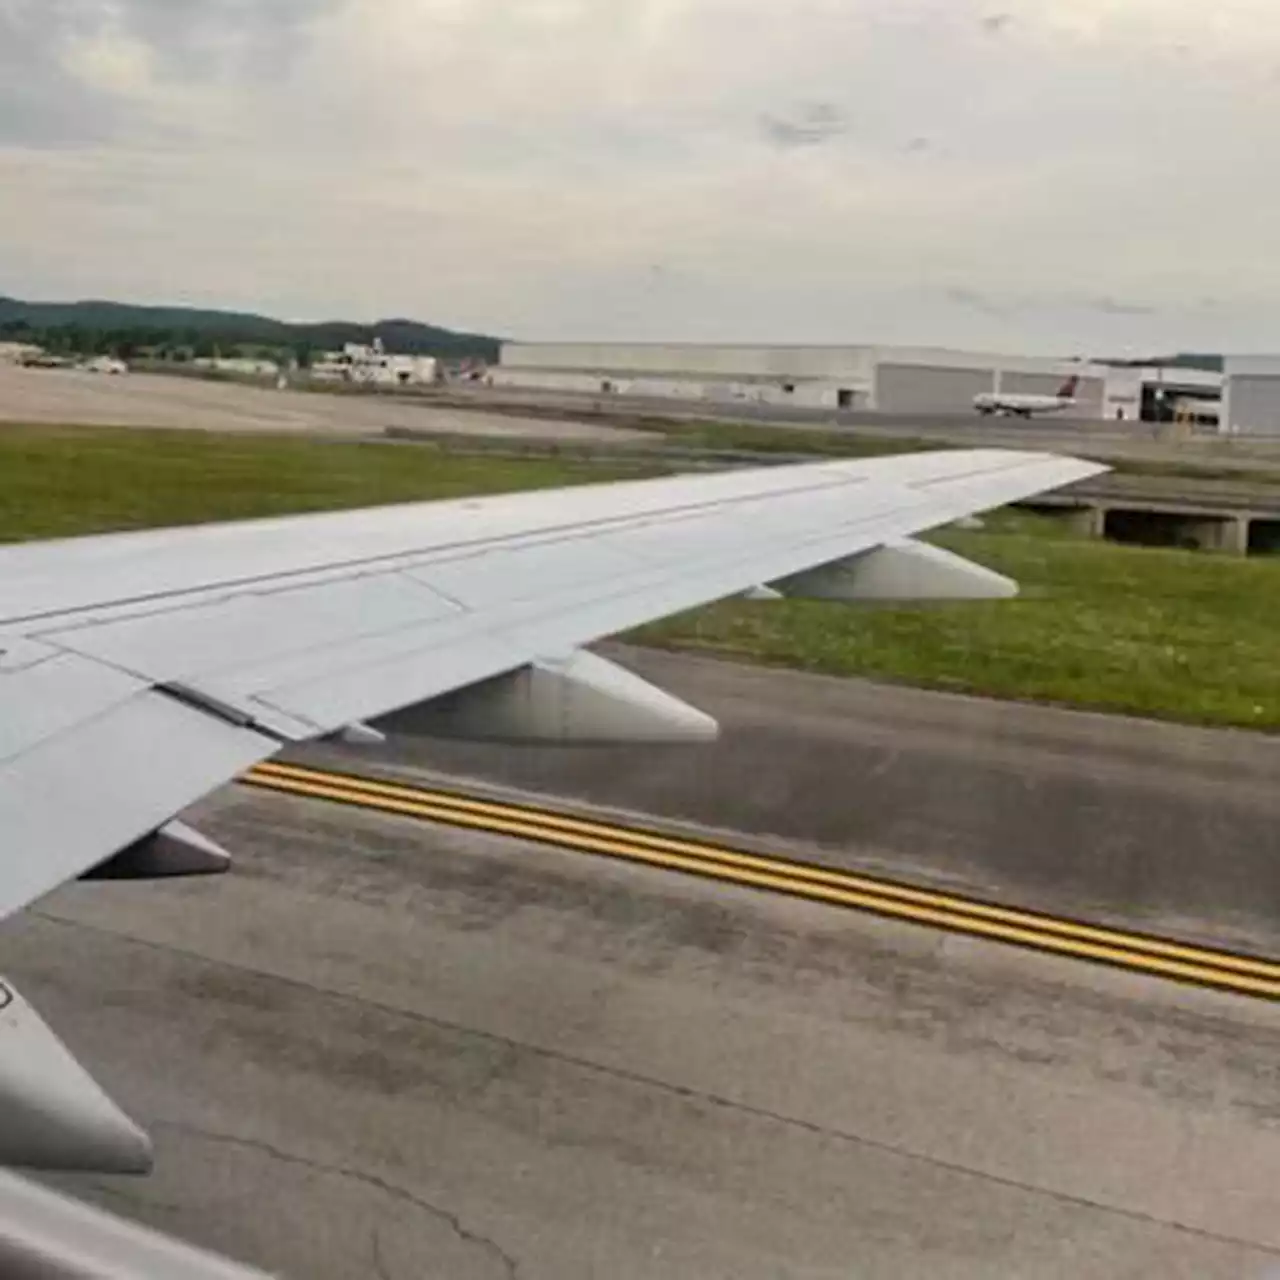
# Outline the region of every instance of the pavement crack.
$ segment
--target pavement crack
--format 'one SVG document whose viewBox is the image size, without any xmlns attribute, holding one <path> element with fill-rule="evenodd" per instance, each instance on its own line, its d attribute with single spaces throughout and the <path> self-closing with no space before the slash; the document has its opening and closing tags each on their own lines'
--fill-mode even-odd
<svg viewBox="0 0 1280 1280">
<path fill-rule="evenodd" d="M 54 925 L 93 932 L 164 953 L 188 957 L 208 965 L 297 988 L 325 998 L 369 1009 L 457 1035 L 465 1035 L 525 1054 L 764 1121 L 983 1182 L 1045 1197 L 1055 1202 L 1169 1230 L 1199 1239 L 1250 1249 L 1268 1257 L 1280 1257 L 1280 1247 L 1191 1224 L 1141 1209 L 1116 1204 L 970 1165 L 849 1130 L 836 1128 L 708 1091 L 482 1029 L 286 975 L 209 956 L 201 952 L 57 915 L 46 910 L 28 912 Z M 351 1176 L 417 1204 L 411 1194 L 371 1176 L 352 1171 Z M 503 1260 L 509 1276 L 517 1276 L 517 1263 L 491 1242 L 458 1231 L 462 1238 L 485 1243 Z M 223 1136 L 224 1141 L 237 1141 L 302 1165 L 309 1162 L 251 1140 Z M 427 1202 L 419 1207 L 448 1221 L 457 1221 Z M 171 1123 L 171 1129 L 203 1135 L 200 1129 Z M 326 1172 L 342 1172 L 315 1164 Z"/>
<path fill-rule="evenodd" d="M 365 1185 L 414 1208 L 445 1224 L 459 1240 L 486 1252 L 499 1264 L 508 1280 L 518 1280 L 519 1262 L 494 1240 L 467 1226 L 459 1215 L 397 1184 L 365 1171 L 304 1156 L 283 1149 L 263 1140 L 211 1130 L 175 1121 L 160 1120 L 153 1123 L 154 1128 L 218 1144 L 255 1152 L 275 1161 L 325 1175 L 338 1177 Z M 375 1266 L 383 1280 L 390 1280 L 381 1251 L 381 1242 L 375 1230 L 373 1241 Z"/>
<path fill-rule="evenodd" d="M 382 1253 L 381 1236 L 376 1224 L 371 1232 L 371 1259 L 374 1270 L 379 1280 L 392 1280 L 391 1276 Z"/>
</svg>

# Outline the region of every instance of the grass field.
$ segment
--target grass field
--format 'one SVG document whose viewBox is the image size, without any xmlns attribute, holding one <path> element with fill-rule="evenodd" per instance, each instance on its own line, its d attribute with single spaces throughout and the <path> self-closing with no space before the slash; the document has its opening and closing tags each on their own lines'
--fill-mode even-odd
<svg viewBox="0 0 1280 1280">
<path fill-rule="evenodd" d="M 1052 702 L 1196 722 L 1273 730 L 1280 727 L 1280 558 L 1245 559 L 1201 553 L 1122 547 L 1073 537 L 1054 519 L 1001 511 L 979 532 L 944 531 L 935 540 L 1019 580 L 1024 592 L 1020 600 L 915 609 L 873 609 L 812 602 L 727 603 L 652 625 L 627 638 L 635 641 L 841 675 L 860 675 L 943 689 Z M 14 540 L 588 482 L 639 472 L 565 461 L 453 457 L 439 450 L 197 433 L 39 427 L 0 429 L 0 540 Z"/>
<path fill-rule="evenodd" d="M 795 601 L 766 604 L 727 603 L 652 625 L 637 634 L 640 642 L 839 675 L 858 675 L 947 690 L 1047 702 L 1198 723 L 1280 729 L 1280 561 L 1120 546 L 1073 537 L 1054 519 L 1002 513 L 982 532 L 946 531 L 930 539 L 1016 579 L 1023 588 L 1019 600 L 916 608 L 877 609 Z"/>
<path fill-rule="evenodd" d="M 447 454 L 414 446 L 328 442 L 294 438 L 206 434 L 199 431 L 0 426 L 0 541 L 67 536 L 122 529 L 194 523 L 554 486 L 645 474 L 637 466 L 612 468 L 556 459 L 495 459 Z"/>
<path fill-rule="evenodd" d="M 674 422 L 661 428 L 660 433 L 669 443 L 692 449 L 809 455 L 825 457 L 875 457 L 929 450 L 958 448 L 954 444 L 917 437 L 881 437 L 859 434 L 853 431 L 834 431 L 807 428 L 799 429 L 762 425 L 713 422 Z"/>
<path fill-rule="evenodd" d="M 828 457 L 873 457 L 928 450 L 962 448 L 966 445 L 919 436 L 880 436 L 861 434 L 856 428 L 836 430 L 813 426 L 783 427 L 745 423 L 640 420 L 630 425 L 654 431 L 671 443 L 690 448 L 747 452 L 801 454 Z M 1250 466 L 1247 454 L 1236 459 L 1208 454 L 1178 458 L 1109 457 L 1101 448 L 1096 456 L 1117 473 L 1173 479 L 1242 482 L 1258 486 L 1280 486 L 1280 468 Z M 1073 453 L 1083 457 L 1092 457 L 1087 437 Z M 1023 448 L 1041 448 L 1032 434 Z"/>
</svg>

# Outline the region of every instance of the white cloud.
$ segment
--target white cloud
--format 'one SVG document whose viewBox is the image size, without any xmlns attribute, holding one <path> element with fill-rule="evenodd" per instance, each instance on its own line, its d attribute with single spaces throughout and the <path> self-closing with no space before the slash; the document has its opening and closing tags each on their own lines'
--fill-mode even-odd
<svg viewBox="0 0 1280 1280">
<path fill-rule="evenodd" d="M 1280 274 L 1270 247 L 1280 180 L 1260 158 L 1273 148 L 1280 94 L 1280 42 L 1259 0 L 1220 0 L 1209 13 L 1185 0 L 811 0 L 631 0 L 260 0 L 229 36 L 209 15 L 245 16 L 243 0 L 197 5 L 164 0 L 79 0 L 76 23 L 49 24 L 56 55 L 45 63 L 110 130 L 97 135 L 60 116 L 57 148 L 39 130 L 1 146 L 0 257 L 0 292 L 192 299 L 312 315 L 396 313 L 529 335 L 899 339 L 1052 347 L 1280 344 Z"/>
<path fill-rule="evenodd" d="M 109 31 L 101 34 L 71 39 L 61 59 L 64 69 L 91 89 L 131 97 L 143 95 L 153 86 L 152 53 L 150 46 L 142 40 L 117 31 Z"/>
<path fill-rule="evenodd" d="M 1280 49 L 1280 35 L 1274 23 L 1274 9 L 1269 0 L 1219 0 L 1208 6 L 1193 0 L 1019 0 L 1004 7 L 1013 15 L 1030 23 L 1041 22 L 1051 30 L 1060 30 L 1096 45 L 1114 46 L 1123 42 L 1147 48 L 1191 40 L 1199 53 L 1255 54 L 1261 48 Z"/>
</svg>

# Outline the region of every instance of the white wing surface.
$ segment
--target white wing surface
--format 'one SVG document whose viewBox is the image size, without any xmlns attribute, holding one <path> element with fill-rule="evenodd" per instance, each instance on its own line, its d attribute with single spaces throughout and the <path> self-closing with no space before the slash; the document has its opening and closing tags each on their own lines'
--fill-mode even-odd
<svg viewBox="0 0 1280 1280">
<path fill-rule="evenodd" d="M 85 873 L 135 875 L 220 869 L 226 858 L 173 819 L 190 804 L 289 743 L 321 737 L 394 713 L 423 715 L 445 732 L 585 740 L 709 736 L 707 718 L 580 649 L 594 641 L 695 606 L 748 592 L 868 599 L 1010 594 L 1012 585 L 982 569 L 910 541 L 912 535 L 1106 470 L 1092 463 L 1034 453 L 975 449 L 791 466 L 20 545 L 0 550 L 0 919 Z M 9 1081 L 0 1065 L 0 1136 L 6 1131 L 5 1097 L 31 1099 L 31 1072 Z M 39 1163 L 40 1151 L 7 1152 L 0 1137 L 0 1163 Z"/>
<path fill-rule="evenodd" d="M 897 545 L 912 534 L 1102 471 L 1094 464 L 1037 454 L 991 450 L 927 453 L 867 462 L 824 463 L 58 541 L 0 549 L 0 918 L 150 834 L 197 798 L 287 743 L 311 739 L 529 666 L 654 619 Z"/>
</svg>

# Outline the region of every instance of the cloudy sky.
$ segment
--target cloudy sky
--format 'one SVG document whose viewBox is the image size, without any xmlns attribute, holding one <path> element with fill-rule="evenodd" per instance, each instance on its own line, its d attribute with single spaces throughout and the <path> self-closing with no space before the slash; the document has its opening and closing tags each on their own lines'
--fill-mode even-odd
<svg viewBox="0 0 1280 1280">
<path fill-rule="evenodd" d="M 297 318 L 404 316 L 529 338 L 923 342 L 1059 352 L 1280 347 L 1280 27 L 1268 0 L 672 0 L 0 0 L 0 293 L 39 298 L 99 297 L 231 306 Z"/>
</svg>

